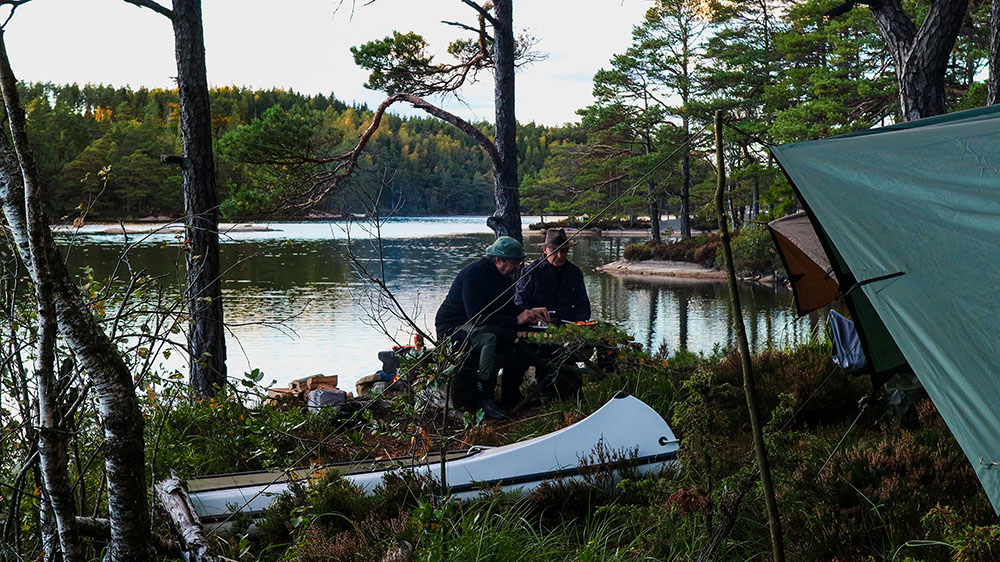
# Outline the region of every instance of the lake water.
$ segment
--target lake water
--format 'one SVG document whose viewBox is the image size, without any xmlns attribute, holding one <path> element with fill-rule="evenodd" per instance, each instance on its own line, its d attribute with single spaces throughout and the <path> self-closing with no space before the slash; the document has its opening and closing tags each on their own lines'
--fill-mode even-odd
<svg viewBox="0 0 1000 562">
<path fill-rule="evenodd" d="M 226 321 L 232 326 L 227 344 L 229 373 L 232 379 L 256 367 L 281 385 L 292 379 L 320 373 L 340 375 L 340 387 L 352 391 L 356 380 L 380 368 L 376 352 L 393 346 L 393 339 L 374 325 L 382 322 L 397 342 L 406 343 L 411 337 L 394 317 L 371 318 L 369 285 L 358 276 L 347 259 L 348 249 L 371 271 L 381 271 L 378 258 L 381 252 L 386 283 L 409 312 L 433 335 L 433 317 L 458 270 L 481 255 L 493 238 L 482 217 L 418 218 L 390 219 L 381 230 L 381 244 L 357 222 L 347 230 L 342 222 L 273 223 L 269 232 L 231 232 L 223 237 L 221 248 Z M 624 279 L 593 271 L 596 266 L 618 259 L 625 244 L 639 239 L 604 236 L 579 238 L 569 258 L 583 270 L 595 318 L 619 325 L 647 348 L 707 352 L 734 341 L 727 283 L 651 277 Z M 816 317 L 795 318 L 791 293 L 785 289 L 742 285 L 741 296 L 751 345 L 758 349 L 771 345 L 781 347 L 805 341 L 816 328 Z M 128 235 L 130 268 L 157 276 L 175 292 L 183 287 L 182 238 L 177 234 L 157 234 L 144 238 Z M 89 225 L 73 236 L 59 235 L 73 273 L 89 265 L 98 277 L 111 275 L 124 247 L 125 237 L 94 233 L 108 226 Z M 165 368 L 186 371 L 186 360 L 179 352 L 162 363 Z M 525 238 L 529 257 L 539 255 L 540 236 Z"/>
</svg>

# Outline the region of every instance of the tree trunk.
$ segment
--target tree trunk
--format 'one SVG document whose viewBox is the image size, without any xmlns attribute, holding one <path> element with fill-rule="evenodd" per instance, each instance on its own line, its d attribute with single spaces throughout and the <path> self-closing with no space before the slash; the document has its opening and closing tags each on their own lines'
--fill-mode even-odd
<svg viewBox="0 0 1000 562">
<path fill-rule="evenodd" d="M 682 154 L 682 186 L 680 206 L 680 229 L 682 238 L 687 239 L 691 237 L 690 202 L 690 187 L 691 183 L 690 162 L 690 121 L 689 117 L 683 116 L 684 140 L 685 144 Z"/>
<path fill-rule="evenodd" d="M 218 207 L 212 146 L 211 123 L 200 0 L 174 0 L 172 17 L 178 74 L 183 154 L 182 174 L 187 245 L 186 260 L 187 297 L 189 318 L 188 348 L 191 385 L 204 395 L 213 395 L 225 385 L 227 377 L 218 239 Z"/>
<path fill-rule="evenodd" d="M 900 0 L 885 0 L 868 4 L 882 36 L 888 46 L 895 63 L 899 90 L 900 108 L 903 120 L 908 121 L 945 113 L 944 77 L 949 57 L 967 9 L 968 0 L 940 0 L 931 3 L 927 14 L 919 30 L 904 12 Z"/>
<path fill-rule="evenodd" d="M 512 20 L 512 0 L 496 0 L 495 5 L 494 44 L 495 102 L 496 132 L 495 143 L 501 164 L 494 171 L 496 211 L 488 220 L 488 224 L 498 236 L 510 236 L 522 242 L 522 233 L 517 175 L 517 147 L 516 143 L 514 38 Z"/>
<path fill-rule="evenodd" d="M 42 207 L 42 190 L 37 178 L 36 167 L 26 132 L 26 119 L 20 105 L 15 79 L 7 58 L 4 45 L 0 62 L 0 79 L 3 83 L 3 96 L 12 135 L 12 142 L 23 181 L 23 201 L 27 232 L 27 254 L 22 256 L 34 284 L 38 319 L 35 366 L 35 375 L 38 397 L 39 463 L 46 498 L 52 509 L 63 560 L 67 562 L 83 560 L 83 552 L 75 522 L 75 505 L 68 473 L 67 435 L 62 431 L 55 377 L 55 350 L 57 335 L 57 327 L 50 257 L 44 246 L 45 235 L 48 231 L 48 222 Z"/>
<path fill-rule="evenodd" d="M 76 526 L 76 506 L 68 470 L 69 463 L 67 433 L 59 403 L 58 387 L 54 373 L 54 349 L 56 337 L 56 323 L 54 305 L 49 297 L 46 307 L 39 306 L 39 349 L 36 361 L 36 379 L 38 398 L 39 464 L 46 497 L 54 517 L 63 562 L 81 561 L 85 560 L 82 543 Z"/>
<path fill-rule="evenodd" d="M 989 64 L 989 78 L 987 104 L 990 105 L 1000 103 L 1000 0 L 993 0 L 991 4 L 990 29 Z"/>
<path fill-rule="evenodd" d="M 660 220 L 660 213 L 659 202 L 655 192 L 655 183 L 651 178 L 647 182 L 647 194 L 650 207 L 649 207 L 651 231 L 651 239 L 658 242 L 661 241 Z M 651 140 L 647 132 L 644 142 L 645 154 L 649 155 L 652 151 Z"/>
<path fill-rule="evenodd" d="M 18 159 L 4 135 L 0 135 L 0 201 L 19 254 L 26 263 L 31 263 L 32 249 L 49 265 L 48 278 L 59 331 L 79 359 L 81 368 L 89 374 L 99 398 L 105 440 L 103 450 L 109 482 L 109 513 L 112 524 L 111 562 L 148 561 L 149 520 L 144 473 L 143 421 L 133 389 L 132 378 L 119 353 L 94 319 L 67 270 L 52 239 L 47 222 L 37 225 L 30 223 L 28 219 L 45 221 L 44 216 L 27 215 L 23 206 L 25 186 L 38 182 L 31 169 Z M 0 86 L 14 139 L 25 136 L 23 110 L 17 97 L 16 80 L 10 68 L 2 38 L 0 33 Z"/>
</svg>

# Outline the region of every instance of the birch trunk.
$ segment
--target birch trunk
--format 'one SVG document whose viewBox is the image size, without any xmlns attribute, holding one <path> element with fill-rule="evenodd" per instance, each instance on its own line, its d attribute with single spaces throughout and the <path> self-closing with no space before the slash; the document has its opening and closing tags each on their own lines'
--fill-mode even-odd
<svg viewBox="0 0 1000 562">
<path fill-rule="evenodd" d="M 63 263 L 43 215 L 34 213 L 28 214 L 23 205 L 27 186 L 38 184 L 31 166 L 16 155 L 8 143 L 5 134 L 0 136 L 0 201 L 19 253 L 26 264 L 35 261 L 48 264 L 47 278 L 39 280 L 50 290 L 58 330 L 79 359 L 81 368 L 90 375 L 98 395 L 105 436 L 104 453 L 109 485 L 109 515 L 112 523 L 111 562 L 148 561 L 149 518 L 144 472 L 143 421 L 134 392 L 130 374 L 117 350 L 95 321 Z M 16 80 L 10 68 L 3 37 L 0 32 L 0 86 L 14 139 L 27 139 L 24 127 L 24 112 L 17 97 Z"/>
<path fill-rule="evenodd" d="M 12 135 L 12 141 L 23 180 L 23 201 L 27 231 L 27 255 L 21 254 L 34 284 L 38 319 L 36 347 L 35 374 L 38 398 L 39 464 L 47 499 L 54 515 L 62 558 L 66 562 L 74 562 L 83 559 L 83 550 L 76 527 L 75 505 L 68 473 L 67 441 L 62 430 L 55 379 L 55 350 L 57 330 L 50 257 L 43 247 L 48 223 L 41 204 L 41 187 L 37 180 L 36 168 L 26 132 L 26 120 L 19 101 L 14 79 L 0 33 L 0 79 L 3 83 L 2 92 Z"/>
<path fill-rule="evenodd" d="M 181 549 L 187 562 L 224 562 L 230 560 L 213 554 L 205 538 L 202 526 L 191 502 L 185 482 L 179 479 L 172 471 L 170 477 L 156 484 L 155 490 L 164 509 L 167 513 L 172 526 L 176 533 L 181 539 Z"/>
</svg>

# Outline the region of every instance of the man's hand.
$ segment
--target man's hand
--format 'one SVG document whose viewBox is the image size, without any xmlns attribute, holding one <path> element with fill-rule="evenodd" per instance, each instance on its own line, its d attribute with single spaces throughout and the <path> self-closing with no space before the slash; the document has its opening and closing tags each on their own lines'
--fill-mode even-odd
<svg viewBox="0 0 1000 562">
<path fill-rule="evenodd" d="M 547 309 L 544 307 L 536 307 L 538 308 L 527 309 L 523 311 L 517 316 L 518 325 L 536 324 L 534 323 L 543 324 L 541 323 L 547 324 L 551 321 Z"/>
</svg>

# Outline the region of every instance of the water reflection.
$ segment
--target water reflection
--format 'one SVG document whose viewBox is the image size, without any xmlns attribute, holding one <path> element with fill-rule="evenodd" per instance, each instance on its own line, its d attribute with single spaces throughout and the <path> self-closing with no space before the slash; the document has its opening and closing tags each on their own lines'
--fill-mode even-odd
<svg viewBox="0 0 1000 562">
<path fill-rule="evenodd" d="M 229 341 L 229 368 L 233 376 L 257 367 L 281 383 L 298 377 L 320 373 L 341 375 L 341 387 L 351 389 L 356 379 L 379 368 L 375 353 L 393 344 L 391 338 L 372 326 L 369 286 L 352 271 L 346 239 L 332 235 L 339 229 L 326 223 L 276 224 L 282 230 L 268 233 L 240 233 L 240 239 L 228 238 L 221 248 L 226 320 L 233 325 Z M 707 352 L 733 341 L 731 312 L 726 283 L 648 277 L 624 279 L 594 272 L 595 267 L 619 257 L 628 238 L 581 238 L 569 257 L 582 268 L 596 318 L 620 325 L 646 347 L 653 350 Z M 433 316 L 459 268 L 479 257 L 492 239 L 481 218 L 423 219 L 393 222 L 390 236 L 377 245 L 374 240 L 353 238 L 350 248 L 359 265 L 384 278 L 405 309 L 433 334 Z M 788 290 L 742 286 L 741 295 L 751 345 L 758 349 L 771 345 L 779 347 L 804 341 L 816 326 L 817 318 L 795 319 Z M 178 239 L 165 236 L 130 249 L 127 266 L 118 270 L 142 271 L 159 277 L 176 294 L 183 286 L 183 256 Z M 68 262 L 73 272 L 89 264 L 99 277 L 112 274 L 122 252 L 122 237 L 88 236 L 77 238 Z M 400 342 L 409 338 L 396 319 L 382 317 L 391 334 Z M 529 258 L 540 254 L 539 237 L 526 239 Z M 186 361 L 176 353 L 165 364 L 183 370 Z"/>
</svg>

